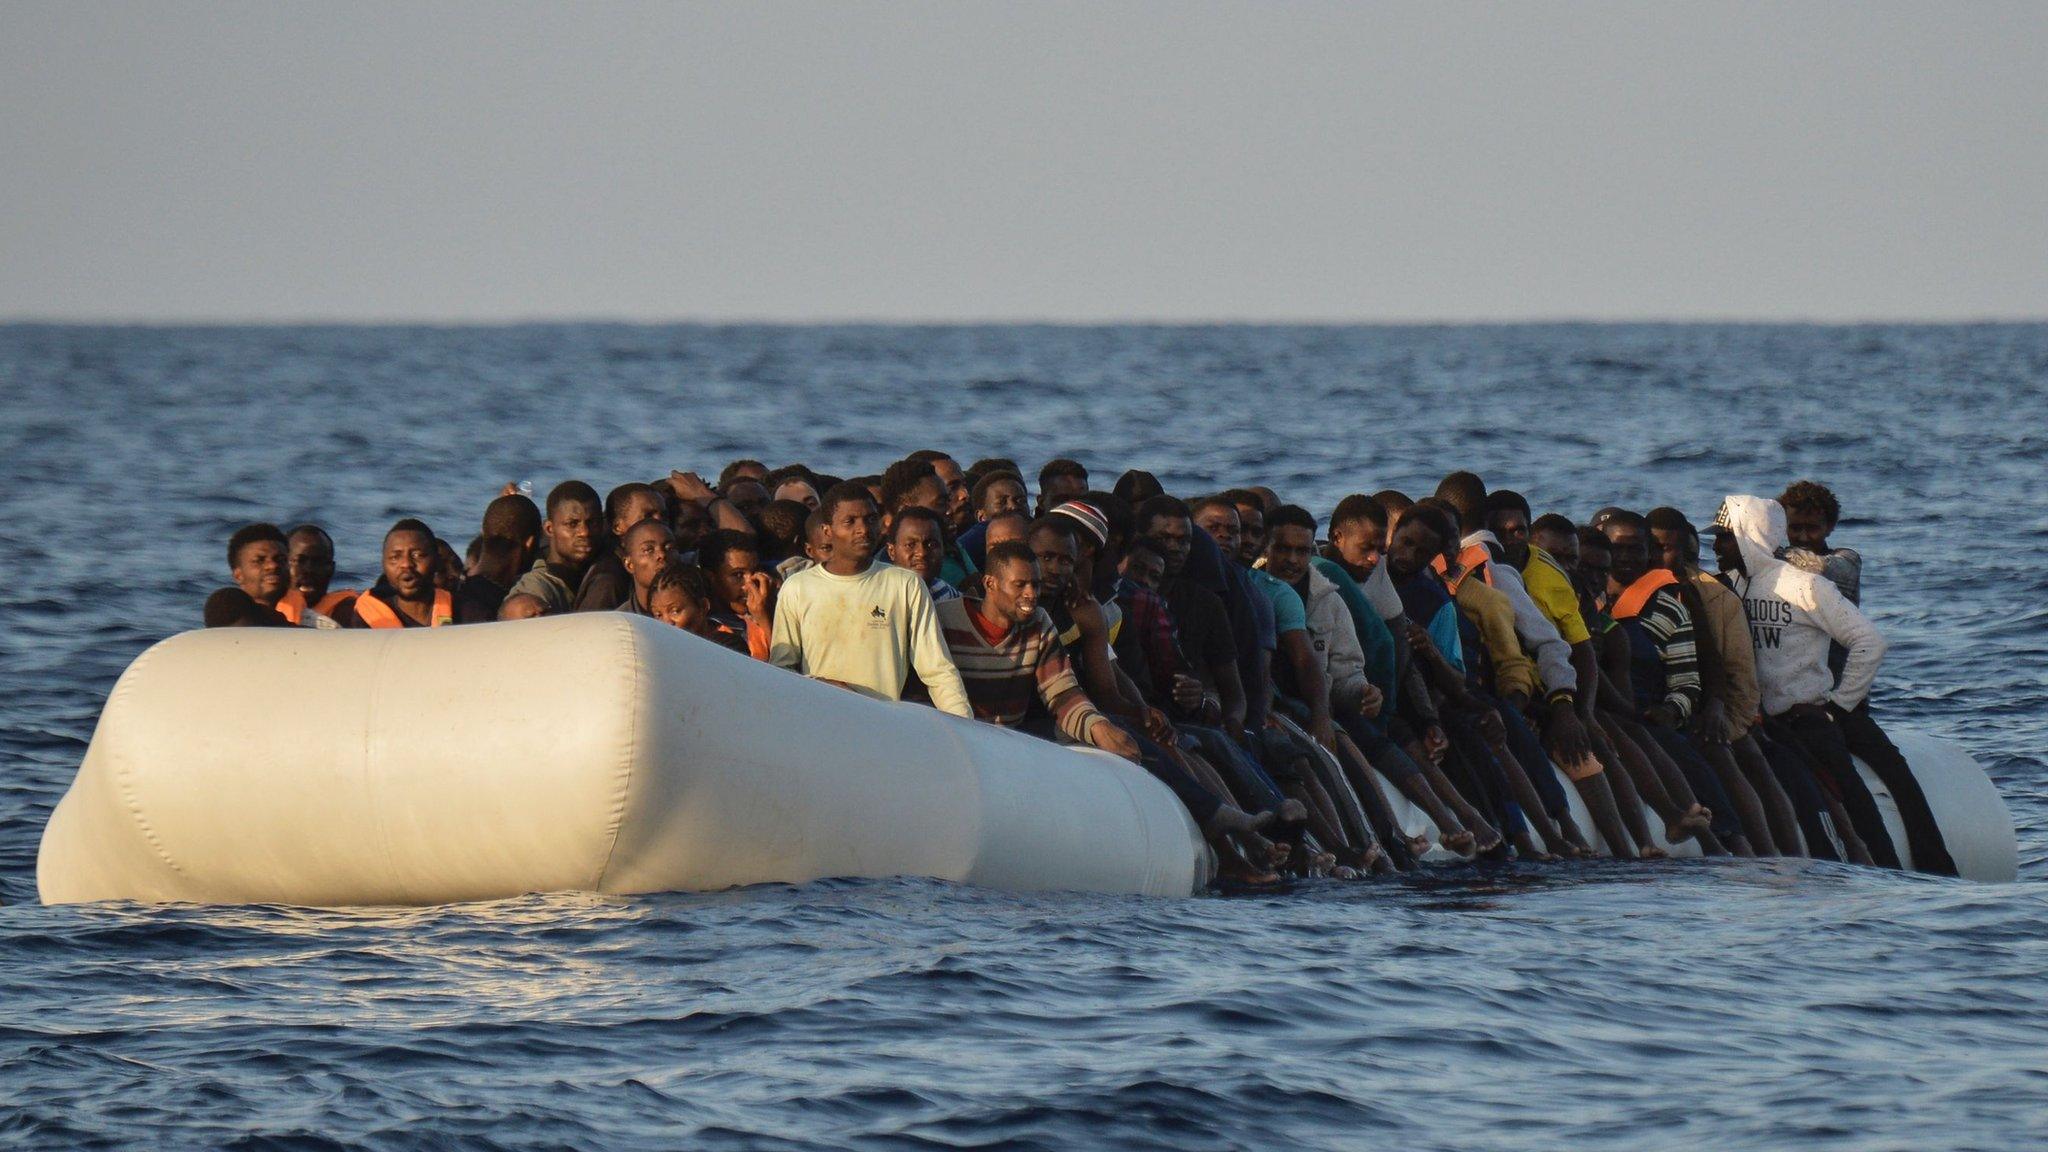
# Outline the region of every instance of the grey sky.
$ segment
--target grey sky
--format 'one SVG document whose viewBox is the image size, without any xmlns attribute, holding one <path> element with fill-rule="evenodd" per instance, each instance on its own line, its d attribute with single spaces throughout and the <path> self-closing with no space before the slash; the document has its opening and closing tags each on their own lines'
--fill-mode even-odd
<svg viewBox="0 0 2048 1152">
<path fill-rule="evenodd" d="M 533 5 L 94 4 L 0 2 L 0 316 L 72 319 L 1073 319 L 1968 318 L 2048 316 L 2048 5 L 1371 5 Z"/>
</svg>

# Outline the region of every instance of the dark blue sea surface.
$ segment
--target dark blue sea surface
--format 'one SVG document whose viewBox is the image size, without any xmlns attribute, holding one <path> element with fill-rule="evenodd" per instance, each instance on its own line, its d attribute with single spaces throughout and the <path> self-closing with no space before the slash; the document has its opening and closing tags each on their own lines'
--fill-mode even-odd
<svg viewBox="0 0 2048 1152">
<path fill-rule="evenodd" d="M 2048 326 L 1022 327 L 763 327 L 541 325 L 486 328 L 0 328 L 0 1145 L 11 1147 L 1376 1148 L 2027 1148 L 2048 1132 L 2048 886 L 2042 756 L 2048 726 Z M 583 476 L 601 487 L 748 455 L 851 475 L 923 446 L 1038 462 L 1074 454 L 1108 481 L 1126 466 L 1152 469 L 1177 493 L 1260 481 L 1322 513 L 1349 491 L 1424 490 L 1458 466 L 1578 518 L 1605 504 L 1676 504 L 1701 520 L 1727 491 L 1771 493 L 1800 475 L 1833 484 L 1848 512 L 1836 539 L 1865 554 L 1864 603 L 1893 642 L 1874 705 L 1887 726 L 1931 730 L 1968 746 L 1998 783 L 2019 825 L 2021 881 L 2001 886 L 1786 861 L 1466 867 L 1376 883 L 1309 882 L 1281 894 L 1183 900 L 994 893 L 910 879 L 622 899 L 563 893 L 478 905 L 392 910 L 36 905 L 35 848 L 119 672 L 150 643 L 197 624 L 203 596 L 225 581 L 224 539 L 246 520 L 323 521 L 340 541 L 343 578 L 371 575 L 383 526 L 419 514 L 460 547 L 500 484 Z"/>
</svg>

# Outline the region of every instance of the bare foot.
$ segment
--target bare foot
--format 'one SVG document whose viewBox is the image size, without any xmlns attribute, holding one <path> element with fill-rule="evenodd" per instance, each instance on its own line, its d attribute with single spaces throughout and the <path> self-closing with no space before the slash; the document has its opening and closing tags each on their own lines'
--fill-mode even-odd
<svg viewBox="0 0 2048 1152">
<path fill-rule="evenodd" d="M 1661 847 L 1652 844 L 1640 848 L 1637 854 L 1637 860 L 1660 860 L 1669 858 L 1668 853 Z"/>
<path fill-rule="evenodd" d="M 1440 843 L 1447 850 L 1459 855 L 1469 857 L 1477 850 L 1477 838 L 1471 830 L 1461 830 L 1441 839 Z"/>
<path fill-rule="evenodd" d="M 1426 835 L 1417 835 L 1407 838 L 1407 843 L 1412 854 L 1419 859 L 1435 845 Z"/>
</svg>

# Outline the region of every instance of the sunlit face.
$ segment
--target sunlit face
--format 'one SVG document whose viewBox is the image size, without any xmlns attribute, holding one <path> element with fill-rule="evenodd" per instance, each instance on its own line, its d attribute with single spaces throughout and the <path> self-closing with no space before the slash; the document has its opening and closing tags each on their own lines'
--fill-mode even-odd
<svg viewBox="0 0 2048 1152">
<path fill-rule="evenodd" d="M 1239 529 L 1238 551 L 1240 560 L 1248 566 L 1256 562 L 1264 550 L 1266 534 L 1264 511 L 1260 508 L 1248 505 L 1238 505 Z"/>
<path fill-rule="evenodd" d="M 1043 599 L 1057 603 L 1067 595 L 1073 578 L 1076 562 L 1076 549 L 1072 535 L 1048 529 L 1042 529 L 1029 535 L 1029 545 L 1039 562 L 1040 595 Z"/>
<path fill-rule="evenodd" d="M 653 617 L 666 623 L 693 633 L 701 632 L 708 618 L 708 606 L 704 601 L 694 598 L 684 589 L 677 587 L 664 587 L 652 593 L 648 606 Z"/>
<path fill-rule="evenodd" d="M 382 567 L 384 578 L 401 599 L 417 601 L 430 598 L 434 590 L 434 573 L 440 562 L 434 539 L 430 536 L 414 531 L 391 532 L 384 541 Z"/>
<path fill-rule="evenodd" d="M 1330 542 L 1344 565 L 1369 576 L 1382 560 L 1383 530 L 1369 519 L 1353 520 L 1331 530 Z"/>
<path fill-rule="evenodd" d="M 1272 530 L 1266 543 L 1265 556 L 1268 573 L 1285 583 L 1295 584 L 1306 578 L 1314 553 L 1314 532 L 1298 525 L 1284 524 Z"/>
<path fill-rule="evenodd" d="M 714 596 L 725 603 L 732 611 L 743 611 L 746 599 L 745 582 L 749 575 L 763 571 L 758 552 L 751 549 L 735 548 L 726 552 L 722 560 L 704 569 Z"/>
<path fill-rule="evenodd" d="M 643 593 L 669 561 L 672 535 L 666 525 L 657 520 L 642 522 L 631 527 L 619 545 L 620 557 L 637 590 Z"/>
<path fill-rule="evenodd" d="M 942 513 L 956 532 L 966 526 L 972 518 L 970 503 L 971 490 L 965 479 L 965 474 L 957 462 L 949 458 L 940 458 L 931 462 L 946 492 L 946 506 Z"/>
<path fill-rule="evenodd" d="M 1125 556 L 1121 568 L 1121 574 L 1140 587 L 1157 592 L 1166 577 L 1166 563 L 1163 557 L 1149 549 L 1134 550 Z M 1184 530 L 1187 522 L 1180 521 Z"/>
<path fill-rule="evenodd" d="M 1818 553 L 1825 553 L 1827 549 L 1827 537 L 1834 527 L 1818 509 L 1810 508 L 1789 507 L 1785 509 L 1787 534 L 1791 546 Z"/>
<path fill-rule="evenodd" d="M 601 509 L 593 503 L 570 499 L 562 501 L 542 526 L 552 552 L 571 565 L 579 565 L 588 561 L 594 553 L 601 522 Z"/>
<path fill-rule="evenodd" d="M 1198 510 L 1193 515 L 1193 525 L 1210 535 L 1226 557 L 1236 558 L 1239 552 L 1240 532 L 1239 514 L 1234 506 L 1213 503 Z"/>
<path fill-rule="evenodd" d="M 988 521 L 1005 514 L 1024 512 L 1027 504 L 1027 495 L 1022 483 L 1012 478 L 1004 477 L 989 483 L 983 490 L 981 506 L 976 510 L 979 520 Z"/>
<path fill-rule="evenodd" d="M 1650 556 L 1646 535 L 1633 524 L 1616 521 L 1610 521 L 1601 527 L 1610 544 L 1611 564 L 1609 574 L 1609 592 L 1617 595 L 1641 578 L 1649 570 Z"/>
<path fill-rule="evenodd" d="M 903 518 L 895 526 L 889 545 L 889 558 L 891 563 L 915 572 L 928 583 L 938 578 L 945 559 L 943 538 L 936 524 L 921 516 Z"/>
<path fill-rule="evenodd" d="M 998 563 L 984 574 L 982 611 L 990 617 L 1015 626 L 1031 618 L 1038 606 L 1041 593 L 1038 565 L 1020 560 L 1012 560 Z"/>
<path fill-rule="evenodd" d="M 332 547 L 324 534 L 309 531 L 295 534 L 290 538 L 288 552 L 291 586 L 299 590 L 310 605 L 327 595 L 336 567 Z"/>
<path fill-rule="evenodd" d="M 237 585 L 255 601 L 266 606 L 273 605 L 286 594 L 290 578 L 287 546 L 273 540 L 258 540 L 244 545 L 239 551 L 231 568 L 231 575 Z"/>
<path fill-rule="evenodd" d="M 1184 571 L 1192 549 L 1192 525 L 1188 519 L 1176 515 L 1154 516 L 1145 532 L 1146 537 L 1162 555 L 1165 577 L 1177 578 Z"/>
<path fill-rule="evenodd" d="M 873 503 L 856 499 L 842 501 L 833 508 L 828 522 L 827 541 L 830 548 L 829 561 L 842 572 L 853 572 L 864 568 L 873 557 L 877 540 L 879 515 Z"/>
<path fill-rule="evenodd" d="M 1385 560 L 1389 567 L 1389 575 L 1397 581 L 1407 581 L 1425 569 L 1442 553 L 1445 543 L 1423 520 L 1404 517 L 1396 527 Z"/>
</svg>

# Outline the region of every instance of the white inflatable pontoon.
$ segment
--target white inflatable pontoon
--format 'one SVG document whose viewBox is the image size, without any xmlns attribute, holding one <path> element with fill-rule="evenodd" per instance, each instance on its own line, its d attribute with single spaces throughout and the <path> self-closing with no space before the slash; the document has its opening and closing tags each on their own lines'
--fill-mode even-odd
<svg viewBox="0 0 2048 1152">
<path fill-rule="evenodd" d="M 774 669 L 644 617 L 608 613 L 432 630 L 226 629 L 180 634 L 144 652 L 115 685 L 75 783 L 54 812 L 41 844 L 37 880 L 45 903 L 115 899 L 326 906 L 441 903 L 562 890 L 639 893 L 845 877 L 926 876 L 1008 890 L 1063 889 L 1185 897 L 1207 882 L 1212 857 L 1174 794 L 1139 768 L 1105 753 L 1067 748 L 916 705 L 883 703 Z M 2010 817 L 1984 773 L 1953 745 L 1901 738 L 1967 877 L 2011 880 L 2016 856 Z M 1403 809 L 1411 831 L 1428 827 L 1418 812 Z"/>
</svg>

